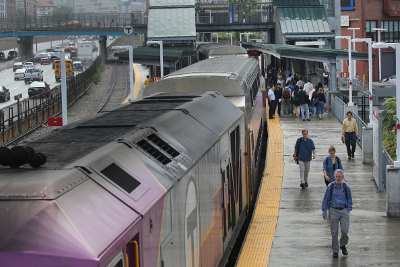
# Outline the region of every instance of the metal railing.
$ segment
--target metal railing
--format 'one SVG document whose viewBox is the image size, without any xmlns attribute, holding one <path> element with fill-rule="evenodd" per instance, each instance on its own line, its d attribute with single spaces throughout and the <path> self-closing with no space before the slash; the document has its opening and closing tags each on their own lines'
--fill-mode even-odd
<svg viewBox="0 0 400 267">
<path fill-rule="evenodd" d="M 0 110 L 0 145 L 6 145 L 6 144 L 47 123 L 48 118 L 61 112 L 61 91 L 59 86 L 55 86 L 49 93 L 39 96 L 22 100 L 14 104 Z M 85 93 L 92 81 L 94 75 L 101 62 L 101 58 L 97 58 L 87 70 L 67 82 L 68 92 L 68 104 L 71 105 Z"/>
<path fill-rule="evenodd" d="M 337 96 L 333 96 L 331 109 L 333 114 L 337 119 L 337 120 L 341 122 L 343 121 L 345 116 L 344 112 L 345 110 L 346 104 L 342 99 Z"/>
<path fill-rule="evenodd" d="M 273 22 L 273 7 L 269 1 L 265 3 L 258 3 L 253 5 L 245 4 L 218 5 L 202 4 L 198 4 L 196 7 L 196 24 L 213 25 L 239 25 L 262 24 L 269 23 Z"/>
<path fill-rule="evenodd" d="M 353 90 L 360 91 L 367 91 L 368 89 L 368 82 L 366 81 L 361 80 L 353 78 Z M 342 90 L 348 90 L 349 82 L 348 78 L 339 77 L 338 80 L 338 87 Z"/>
<path fill-rule="evenodd" d="M 0 31 L 34 31 L 53 30 L 55 29 L 63 31 L 73 30 L 102 29 L 121 29 L 125 26 L 130 25 L 144 25 L 147 23 L 145 13 L 143 12 L 135 12 L 131 13 L 95 13 L 89 14 L 85 13 L 73 14 L 73 13 L 62 16 L 44 16 L 36 17 L 38 16 L 31 17 L 17 16 L 9 18 L 0 18 Z"/>
<path fill-rule="evenodd" d="M 358 135 L 357 142 L 361 148 L 362 144 L 363 133 L 362 129 L 364 128 L 367 128 L 368 126 L 358 114 L 353 114 L 353 116 L 355 119 L 357 123 L 358 129 Z"/>
</svg>

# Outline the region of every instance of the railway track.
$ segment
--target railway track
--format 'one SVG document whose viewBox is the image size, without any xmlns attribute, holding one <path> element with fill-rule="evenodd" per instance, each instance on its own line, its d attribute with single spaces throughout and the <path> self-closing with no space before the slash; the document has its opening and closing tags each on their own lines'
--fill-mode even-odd
<svg viewBox="0 0 400 267">
<path fill-rule="evenodd" d="M 125 64 L 123 65 L 114 65 L 112 70 L 110 84 L 110 88 L 107 93 L 103 101 L 99 107 L 98 112 L 99 113 L 111 111 L 120 107 L 128 96 L 129 92 L 129 77 L 128 68 Z"/>
</svg>

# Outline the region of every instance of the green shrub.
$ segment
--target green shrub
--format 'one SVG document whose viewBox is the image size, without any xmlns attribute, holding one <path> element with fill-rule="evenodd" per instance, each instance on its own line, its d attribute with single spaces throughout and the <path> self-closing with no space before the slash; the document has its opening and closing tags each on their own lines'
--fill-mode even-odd
<svg viewBox="0 0 400 267">
<path fill-rule="evenodd" d="M 383 124 L 383 140 L 385 149 L 387 150 L 391 157 L 395 160 L 396 158 L 396 102 L 395 98 L 389 98 L 384 102 L 385 112 Z"/>
</svg>

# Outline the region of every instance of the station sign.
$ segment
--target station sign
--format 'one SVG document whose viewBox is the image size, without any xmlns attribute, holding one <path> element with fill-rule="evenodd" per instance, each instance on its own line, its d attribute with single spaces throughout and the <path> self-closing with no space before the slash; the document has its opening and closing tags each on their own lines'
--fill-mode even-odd
<svg viewBox="0 0 400 267">
<path fill-rule="evenodd" d="M 132 35 L 134 31 L 133 27 L 129 25 L 128 25 L 124 27 L 124 33 L 127 35 Z"/>
</svg>

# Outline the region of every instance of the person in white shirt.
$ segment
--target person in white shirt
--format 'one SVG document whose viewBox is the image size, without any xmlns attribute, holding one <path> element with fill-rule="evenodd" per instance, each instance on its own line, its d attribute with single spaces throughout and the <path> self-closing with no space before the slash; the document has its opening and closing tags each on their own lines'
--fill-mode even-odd
<svg viewBox="0 0 400 267">
<path fill-rule="evenodd" d="M 268 95 L 269 111 L 269 118 L 272 119 L 273 119 L 275 114 L 276 108 L 276 101 L 275 92 L 275 87 L 273 84 L 268 91 Z"/>
<path fill-rule="evenodd" d="M 304 89 L 308 96 L 309 95 L 310 97 L 310 101 L 311 99 L 312 93 L 310 92 L 314 90 L 314 86 L 310 81 L 306 81 L 308 82 L 304 85 Z"/>
</svg>

